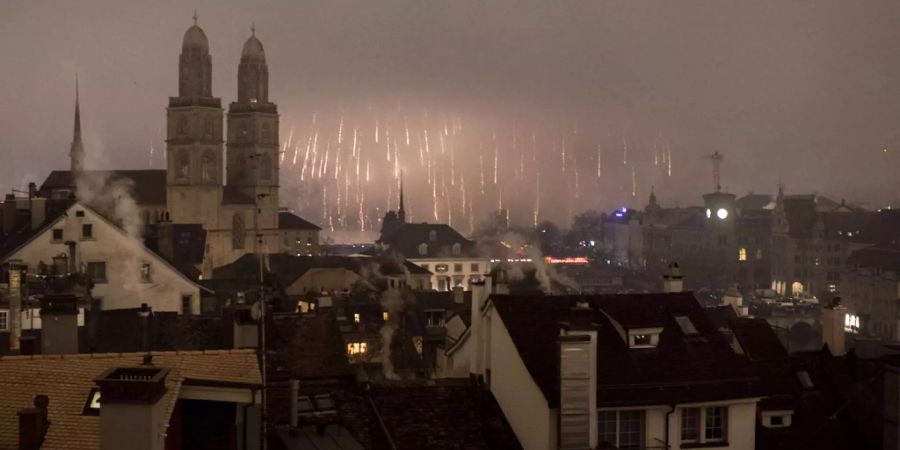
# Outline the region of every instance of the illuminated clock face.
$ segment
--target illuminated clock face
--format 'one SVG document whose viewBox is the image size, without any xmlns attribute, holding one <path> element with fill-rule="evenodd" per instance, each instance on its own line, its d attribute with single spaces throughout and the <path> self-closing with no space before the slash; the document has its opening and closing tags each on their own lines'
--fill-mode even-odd
<svg viewBox="0 0 900 450">
<path fill-rule="evenodd" d="M 711 209 L 707 208 L 706 213 L 706 217 L 711 219 L 712 213 Z"/>
<path fill-rule="evenodd" d="M 718 218 L 723 220 L 727 218 L 728 216 L 728 211 L 724 208 L 719 208 L 716 212 L 716 214 Z"/>
</svg>

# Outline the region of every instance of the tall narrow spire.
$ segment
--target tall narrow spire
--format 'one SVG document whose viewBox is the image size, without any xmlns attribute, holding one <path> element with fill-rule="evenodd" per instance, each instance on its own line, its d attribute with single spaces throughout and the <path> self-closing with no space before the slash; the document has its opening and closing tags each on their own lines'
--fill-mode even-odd
<svg viewBox="0 0 900 450">
<path fill-rule="evenodd" d="M 401 223 L 405 223 L 405 211 L 404 202 L 403 183 L 402 176 L 400 182 L 399 204 L 398 217 Z"/>
<path fill-rule="evenodd" d="M 73 172 L 79 172 L 83 170 L 84 158 L 84 150 L 82 142 L 80 115 L 80 102 L 78 84 L 78 78 L 76 73 L 76 97 L 74 123 L 73 138 L 70 149 L 70 170 Z"/>
</svg>

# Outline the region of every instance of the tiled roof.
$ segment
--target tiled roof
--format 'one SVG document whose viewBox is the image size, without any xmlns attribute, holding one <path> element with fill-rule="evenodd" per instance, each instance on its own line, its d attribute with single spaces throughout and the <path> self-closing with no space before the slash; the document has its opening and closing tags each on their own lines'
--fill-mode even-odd
<svg viewBox="0 0 900 450">
<path fill-rule="evenodd" d="M 878 246 L 861 249 L 853 252 L 849 257 L 847 261 L 848 265 L 869 268 L 878 268 L 895 272 L 900 277 L 900 246 L 896 245 Z"/>
<path fill-rule="evenodd" d="M 467 384 L 448 384 L 428 386 L 420 385 L 388 384 L 373 387 L 369 394 L 377 414 L 384 422 L 385 427 L 397 450 L 439 449 L 458 450 L 499 449 L 517 449 L 521 447 L 494 398 L 489 391 L 479 390 Z"/>
<path fill-rule="evenodd" d="M 407 258 L 437 257 L 472 256 L 477 253 L 474 242 L 467 239 L 455 230 L 446 224 L 410 223 L 404 223 L 401 227 L 387 236 L 383 236 L 379 241 L 390 249 L 403 255 Z M 460 255 L 454 255 L 452 251 L 453 244 L 460 244 Z M 420 254 L 419 246 L 423 243 L 427 244 L 427 251 L 425 255 Z"/>
<path fill-rule="evenodd" d="M 691 293 L 667 294 L 594 295 L 586 296 L 492 296 L 490 300 L 498 312 L 530 374 L 550 404 L 554 406 L 559 403 L 558 342 L 560 323 L 570 320 L 570 311 L 577 301 L 587 301 L 592 308 L 593 322 L 599 325 L 597 365 L 598 383 L 598 405 L 605 406 L 641 405 L 706 401 L 755 397 L 759 395 L 759 380 L 746 362 L 739 358 L 709 320 Z M 663 328 L 657 349 L 630 349 L 611 319 L 625 329 L 659 327 Z M 685 336 L 676 322 L 674 316 L 687 316 L 699 333 L 695 336 Z"/>
<path fill-rule="evenodd" d="M 86 176 L 108 177 L 109 181 L 125 179 L 129 181 L 132 186 L 131 193 L 138 205 L 166 205 L 166 170 L 111 170 L 109 171 L 85 171 Z M 39 190 L 43 196 L 48 197 L 51 190 L 58 189 L 75 189 L 76 185 L 71 172 L 60 170 L 51 172 L 42 184 Z"/>
<path fill-rule="evenodd" d="M 279 212 L 278 223 L 279 229 L 309 230 L 319 231 L 322 228 L 290 212 L 284 211 Z"/>
<path fill-rule="evenodd" d="M 49 399 L 48 415 L 50 423 L 42 449 L 99 449 L 99 417 L 81 415 L 91 388 L 97 387 L 93 380 L 109 368 L 139 366 L 144 358 L 142 353 L 102 354 L 17 356 L 0 358 L 0 386 L 3 386 L 0 401 L 0 449 L 16 449 L 18 444 L 18 421 L 16 413 L 19 409 L 32 407 L 35 395 L 47 395 Z M 235 383 L 259 385 L 261 381 L 255 352 L 248 350 L 229 350 L 225 351 L 169 352 L 153 353 L 153 366 L 171 369 L 166 381 L 167 391 L 161 401 L 166 403 L 166 423 L 175 405 L 183 380 Z"/>
</svg>

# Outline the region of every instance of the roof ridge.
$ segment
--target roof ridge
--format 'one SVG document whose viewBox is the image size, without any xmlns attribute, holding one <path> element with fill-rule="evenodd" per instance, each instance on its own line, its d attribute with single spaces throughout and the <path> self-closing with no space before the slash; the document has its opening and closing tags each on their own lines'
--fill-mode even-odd
<svg viewBox="0 0 900 450">
<path fill-rule="evenodd" d="M 64 359 L 68 360 L 79 359 L 104 359 L 121 358 L 135 356 L 144 356 L 148 352 L 108 352 L 106 353 L 88 353 L 66 354 L 47 354 L 25 355 L 12 355 L 0 356 L 0 362 L 5 361 L 40 360 L 60 360 Z M 218 350 L 196 350 L 154 351 L 150 352 L 150 356 L 187 356 L 202 355 L 211 356 L 229 354 L 254 354 L 257 352 L 252 349 L 222 349 Z"/>
</svg>

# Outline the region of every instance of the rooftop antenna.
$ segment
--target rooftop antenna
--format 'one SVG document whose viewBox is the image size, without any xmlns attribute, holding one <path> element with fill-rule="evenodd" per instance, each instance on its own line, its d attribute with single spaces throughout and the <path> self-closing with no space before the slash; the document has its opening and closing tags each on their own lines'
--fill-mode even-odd
<svg viewBox="0 0 900 450">
<path fill-rule="evenodd" d="M 715 192 L 721 192 L 721 164 L 724 158 L 722 154 L 716 151 L 711 155 L 704 156 L 704 159 L 708 159 L 712 161 L 713 167 L 713 173 Z"/>
</svg>

